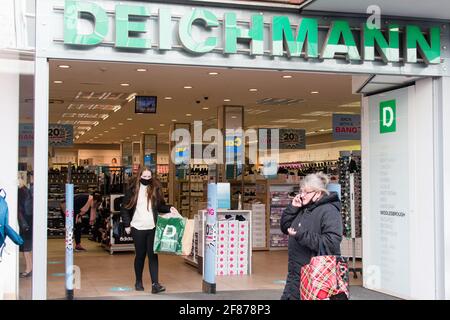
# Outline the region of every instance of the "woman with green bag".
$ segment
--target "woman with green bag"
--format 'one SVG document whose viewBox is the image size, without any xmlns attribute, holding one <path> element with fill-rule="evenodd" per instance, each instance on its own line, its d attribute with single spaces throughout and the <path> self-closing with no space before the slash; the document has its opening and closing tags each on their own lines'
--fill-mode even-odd
<svg viewBox="0 0 450 320">
<path fill-rule="evenodd" d="M 165 287 L 160 284 L 158 280 L 158 255 L 154 253 L 153 249 L 155 236 L 155 228 L 157 221 L 159 215 L 169 213 L 178 214 L 177 209 L 165 203 L 161 189 L 161 185 L 157 178 L 152 177 L 152 173 L 149 168 L 144 166 L 140 170 L 138 174 L 130 182 L 130 188 L 126 193 L 121 208 L 121 212 L 122 222 L 127 233 L 132 235 L 135 246 L 135 257 L 134 266 L 136 278 L 135 289 L 138 291 L 143 291 L 142 275 L 146 256 L 148 256 L 149 263 L 150 275 L 152 282 L 152 293 L 157 293 L 165 291 Z"/>
</svg>

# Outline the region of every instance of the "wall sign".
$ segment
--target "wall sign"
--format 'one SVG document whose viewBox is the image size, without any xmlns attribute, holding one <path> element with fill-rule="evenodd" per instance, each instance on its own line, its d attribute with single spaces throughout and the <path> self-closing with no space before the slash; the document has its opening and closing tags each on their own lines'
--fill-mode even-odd
<svg viewBox="0 0 450 320">
<path fill-rule="evenodd" d="M 74 126 L 70 125 L 50 124 L 48 129 L 49 143 L 50 146 L 61 147 L 72 146 L 73 144 L 73 127 Z"/>
<path fill-rule="evenodd" d="M 303 129 L 280 129 L 279 136 L 279 146 L 280 150 L 287 149 L 306 149 L 306 131 Z"/>
<path fill-rule="evenodd" d="M 335 114 L 333 114 L 333 140 L 361 140 L 361 116 L 359 115 Z"/>
<path fill-rule="evenodd" d="M 396 131 L 396 124 L 397 120 L 396 115 L 396 100 L 390 100 L 388 101 L 384 101 L 380 102 L 380 108 L 379 106 L 380 114 L 380 133 L 382 134 L 387 133 L 391 133 Z"/>
<path fill-rule="evenodd" d="M 34 143 L 34 125 L 32 124 L 20 124 L 19 127 L 19 146 L 22 147 L 32 147 Z"/>
</svg>

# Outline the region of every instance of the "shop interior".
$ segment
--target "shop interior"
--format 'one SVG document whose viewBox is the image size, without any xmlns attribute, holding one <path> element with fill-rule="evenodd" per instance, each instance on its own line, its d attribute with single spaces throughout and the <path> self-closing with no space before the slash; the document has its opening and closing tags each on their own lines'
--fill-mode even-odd
<svg viewBox="0 0 450 320">
<path fill-rule="evenodd" d="M 167 288 L 167 292 L 200 292 L 202 288 L 202 239 L 204 220 L 199 211 L 206 209 L 207 183 L 217 176 L 208 165 L 192 162 L 183 170 L 178 170 L 171 161 L 170 133 L 178 126 L 193 129 L 194 121 L 202 121 L 204 130 L 217 127 L 222 111 L 235 110 L 242 118 L 243 129 L 305 129 L 306 147 L 301 149 L 280 150 L 280 163 L 275 176 L 264 175 L 263 162 L 255 165 L 246 165 L 240 170 L 227 169 L 220 182 L 230 182 L 230 208 L 236 217 L 249 222 L 245 269 L 217 268 L 217 291 L 264 289 L 283 289 L 287 271 L 287 238 L 279 230 L 280 213 L 299 189 L 299 183 L 305 174 L 320 171 L 326 172 L 333 182 L 341 186 L 342 214 L 345 234 L 342 243 L 342 255 L 356 259 L 353 267 L 361 267 L 362 250 L 361 235 L 361 140 L 336 140 L 333 136 L 333 114 L 361 115 L 360 95 L 352 93 L 352 75 L 225 68 L 215 68 L 53 60 L 50 64 L 50 125 L 73 125 L 73 144 L 59 147 L 57 143 L 49 145 L 48 204 L 48 298 L 63 298 L 65 294 L 64 274 L 65 236 L 64 219 L 59 209 L 59 202 L 63 199 L 68 167 L 72 166 L 72 176 L 76 193 L 99 191 L 104 199 L 94 229 L 86 222 L 82 244 L 88 251 L 74 253 L 74 264 L 78 267 L 80 279 L 75 297 L 96 297 L 144 295 L 150 294 L 134 291 L 133 244 L 114 227 L 120 222 L 113 200 L 125 190 L 129 179 L 138 166 L 149 161 L 163 185 L 166 200 L 177 208 L 183 216 L 195 220 L 193 251 L 190 256 L 160 255 L 160 280 Z M 135 113 L 137 96 L 156 97 L 156 113 Z M 362 285 L 362 274 L 358 272 L 350 277 L 352 285 Z M 350 207 L 350 191 L 355 195 L 352 229 Z M 144 272 L 144 285 L 151 286 L 147 266 Z M 32 285 L 30 279 L 21 279 L 21 289 Z M 21 163 L 27 163 L 26 157 L 21 157 Z"/>
</svg>

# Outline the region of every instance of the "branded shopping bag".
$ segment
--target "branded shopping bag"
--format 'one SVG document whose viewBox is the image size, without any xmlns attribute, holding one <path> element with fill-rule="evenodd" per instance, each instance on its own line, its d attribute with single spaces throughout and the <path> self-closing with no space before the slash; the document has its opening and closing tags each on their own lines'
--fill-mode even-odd
<svg viewBox="0 0 450 320">
<path fill-rule="evenodd" d="M 300 295 L 302 300 L 325 300 L 343 296 L 348 299 L 349 297 L 349 286 L 348 263 L 346 258 L 340 256 L 330 255 L 325 255 L 326 250 L 322 250 L 323 246 L 320 245 L 319 255 L 311 258 L 310 263 L 301 268 L 301 272 Z"/>
<path fill-rule="evenodd" d="M 182 240 L 182 255 L 188 256 L 191 254 L 192 250 L 194 233 L 194 220 L 192 219 L 187 219 Z"/>
<path fill-rule="evenodd" d="M 159 217 L 157 221 L 156 228 L 154 244 L 154 253 L 161 253 L 182 255 L 182 240 L 184 232 L 186 222 L 184 218 L 169 218 Z"/>
</svg>

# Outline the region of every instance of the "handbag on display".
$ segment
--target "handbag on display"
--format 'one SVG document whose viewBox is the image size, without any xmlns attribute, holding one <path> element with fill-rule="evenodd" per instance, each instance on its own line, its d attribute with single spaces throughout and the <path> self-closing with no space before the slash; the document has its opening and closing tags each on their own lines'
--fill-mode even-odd
<svg viewBox="0 0 450 320">
<path fill-rule="evenodd" d="M 300 295 L 302 300 L 326 300 L 343 299 L 345 300 L 349 298 L 349 279 L 348 262 L 345 257 L 333 255 L 327 255 L 325 246 L 323 244 L 320 240 L 319 247 L 319 255 L 311 258 L 310 263 L 301 268 Z"/>
<path fill-rule="evenodd" d="M 194 219 L 186 219 L 186 222 L 184 231 L 182 239 L 182 255 L 187 256 L 191 255 L 193 245 L 194 229 Z"/>
<path fill-rule="evenodd" d="M 157 221 L 156 228 L 154 243 L 154 253 L 161 253 L 181 255 L 182 253 L 182 240 L 186 223 L 186 218 L 169 218 L 159 217 Z"/>
</svg>

